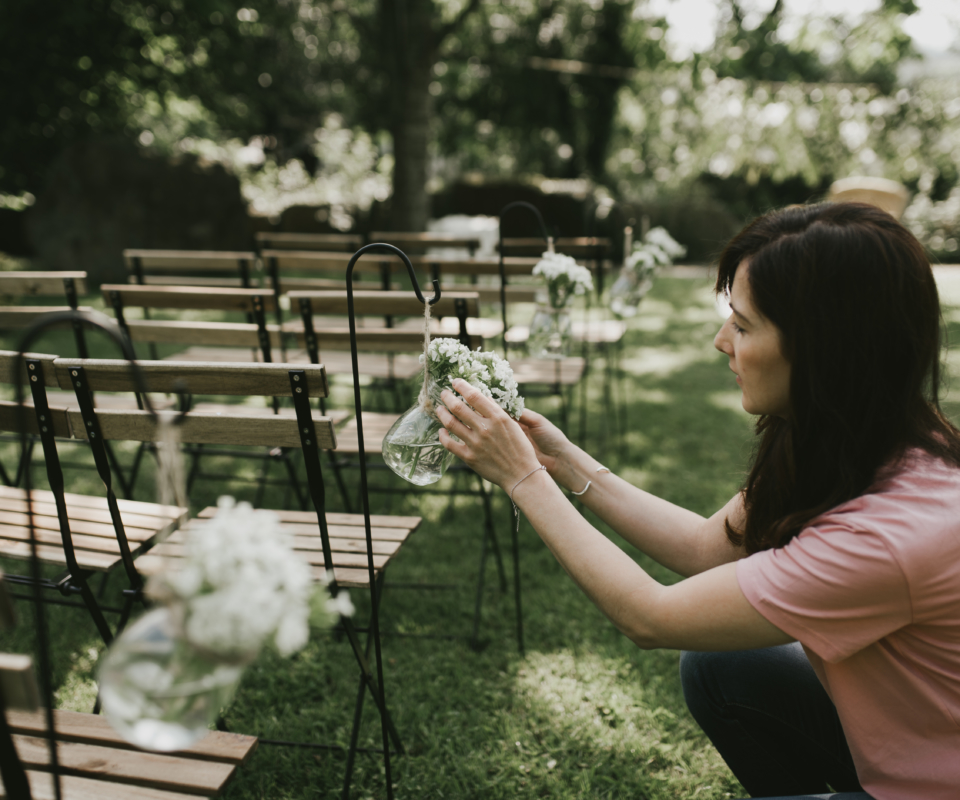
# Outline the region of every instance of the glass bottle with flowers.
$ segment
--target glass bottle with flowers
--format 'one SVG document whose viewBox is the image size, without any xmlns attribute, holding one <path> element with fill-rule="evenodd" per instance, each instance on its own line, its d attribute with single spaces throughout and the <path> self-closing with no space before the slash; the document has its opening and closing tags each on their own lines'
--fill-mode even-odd
<svg viewBox="0 0 960 800">
<path fill-rule="evenodd" d="M 323 584 L 314 585 L 308 563 L 293 551 L 292 535 L 282 527 L 276 514 L 223 497 L 213 518 L 197 522 L 185 531 L 184 558 L 169 558 L 165 568 L 149 581 L 146 593 L 159 605 L 128 626 L 109 648 L 99 667 L 100 696 L 105 717 L 124 738 L 143 749 L 166 751 L 183 749 L 205 735 L 233 696 L 243 672 L 269 642 L 283 655 L 289 655 L 306 645 L 310 624 L 331 627 L 340 615 L 349 616 L 354 611 L 348 595 L 342 591 L 333 599 Z"/>
<path fill-rule="evenodd" d="M 420 357 L 425 369 L 423 386 L 416 403 L 395 422 L 383 439 L 382 454 L 387 465 L 399 476 L 416 485 L 427 485 L 439 481 L 455 457 L 440 444 L 439 433 L 442 426 L 436 414 L 436 407 L 441 404 L 440 393 L 444 388 L 452 388 L 453 378 L 461 378 L 495 401 L 513 417 L 518 418 L 523 413 L 524 401 L 518 392 L 518 386 L 509 363 L 493 351 L 472 350 L 453 338 L 439 338 L 430 342 L 426 354 Z"/>
<path fill-rule="evenodd" d="M 675 259 L 684 257 L 687 249 L 675 241 L 663 227 L 656 227 L 649 230 L 641 240 L 633 244 L 632 251 L 626 258 L 622 270 L 610 289 L 610 306 L 613 313 L 620 318 L 629 318 L 636 315 L 641 301 L 653 285 L 654 278 L 661 268 L 671 265 Z"/>
<path fill-rule="evenodd" d="M 593 279 L 590 270 L 578 264 L 573 257 L 555 252 L 551 249 L 543 253 L 541 259 L 534 267 L 533 274 L 541 277 L 546 285 L 548 302 L 538 304 L 530 325 L 527 344 L 530 355 L 539 358 L 561 358 L 569 354 L 569 343 L 571 326 L 570 305 L 573 298 L 593 289 Z"/>
</svg>

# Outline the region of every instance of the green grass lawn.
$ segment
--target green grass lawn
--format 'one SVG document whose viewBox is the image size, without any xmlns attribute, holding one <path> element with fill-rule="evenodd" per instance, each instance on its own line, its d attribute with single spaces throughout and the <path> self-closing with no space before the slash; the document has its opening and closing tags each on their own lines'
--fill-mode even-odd
<svg viewBox="0 0 960 800">
<path fill-rule="evenodd" d="M 517 651 L 512 590 L 501 591 L 493 559 L 488 564 L 478 647 L 466 641 L 472 623 L 482 528 L 479 500 L 428 494 L 405 484 L 406 492 L 375 497 L 373 511 L 423 515 L 424 522 L 389 568 L 381 613 L 386 693 L 407 753 L 392 760 L 396 798 L 702 798 L 742 797 L 744 793 L 687 713 L 678 684 L 678 652 L 638 650 L 610 624 L 576 588 L 527 524 L 521 522 L 520 546 L 525 654 Z M 736 492 L 751 454 L 752 419 L 739 407 L 739 389 L 711 341 L 720 323 L 708 281 L 662 277 L 631 324 L 622 353 L 625 430 L 618 431 L 604 401 L 600 361 L 588 383 L 586 447 L 619 474 L 646 489 L 700 513 L 710 514 Z M 226 719 L 231 730 L 276 739 L 347 744 L 358 677 L 349 647 L 332 634 L 317 634 L 303 651 L 288 660 L 266 652 L 247 672 Z M 230 784 L 226 798 L 324 798 L 338 795 L 345 759 L 330 750 L 263 745 Z M 83 612 L 55 607 L 49 614 L 56 655 L 54 678 L 60 707 L 86 711 L 92 706 L 100 639 Z M 352 798 L 385 797 L 381 758 L 362 754 L 355 766 Z M 249 494 L 254 464 L 230 467 L 239 479 L 230 485 L 203 483 L 193 499 L 197 508 L 215 501 L 220 493 Z M 494 508 L 509 586 L 514 565 L 509 554 L 511 509 L 503 493 L 495 489 Z M 0 642 L 5 649 L 30 649 L 32 608 L 21 602 L 21 625 Z M 960 321 L 960 277 L 944 277 L 945 315 L 955 333 Z M 381 733 L 372 704 L 367 702 L 361 746 L 378 747 Z M 663 582 L 677 578 L 626 545 L 627 552 Z M 555 398 L 530 398 L 528 405 L 558 418 Z M 95 473 L 70 473 L 77 484 L 97 488 Z M 571 413 L 571 433 L 578 433 L 579 394 Z M 954 418 L 960 415 L 960 403 L 948 399 L 946 407 Z M 150 500 L 149 475 L 143 476 L 141 496 Z M 328 495 L 333 510 L 340 507 L 332 482 Z M 368 606 L 353 592 L 361 621 Z M 278 488 L 268 502 L 280 503 L 284 493 Z M 448 476 L 437 487 L 450 487 L 456 479 Z M 7 465 L 13 454 L 9 447 L 1 451 Z M 371 481 L 387 481 L 379 471 Z"/>
</svg>

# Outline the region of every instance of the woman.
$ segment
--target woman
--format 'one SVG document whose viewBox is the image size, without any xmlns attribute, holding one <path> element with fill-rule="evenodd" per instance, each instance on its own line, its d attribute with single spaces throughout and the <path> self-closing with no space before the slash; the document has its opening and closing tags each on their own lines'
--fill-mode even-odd
<svg viewBox="0 0 960 800">
<path fill-rule="evenodd" d="M 504 488 L 569 574 L 619 629 L 642 648 L 683 648 L 681 671 L 688 706 L 752 796 L 798 795 L 834 791 L 881 800 L 928 800 L 960 797 L 960 433 L 939 411 L 939 300 L 930 266 L 917 239 L 885 212 L 862 204 L 826 204 L 775 211 L 752 222 L 729 244 L 720 260 L 716 290 L 728 294 L 732 312 L 714 340 L 741 385 L 743 409 L 757 416 L 757 452 L 742 491 L 708 520 L 650 495 L 609 473 L 541 416 L 528 410 L 517 423 L 463 381 L 445 394 L 441 416 L 444 445 L 486 478 Z M 582 493 L 581 501 L 629 542 L 686 579 L 662 587 L 577 512 L 560 488 Z"/>
</svg>

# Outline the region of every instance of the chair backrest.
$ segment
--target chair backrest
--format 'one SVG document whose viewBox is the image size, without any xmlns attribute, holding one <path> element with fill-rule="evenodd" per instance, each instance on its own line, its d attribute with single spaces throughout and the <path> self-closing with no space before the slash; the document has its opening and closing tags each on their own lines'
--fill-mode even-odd
<svg viewBox="0 0 960 800">
<path fill-rule="evenodd" d="M 143 249 L 124 249 L 123 254 L 124 263 L 129 275 L 129 281 L 136 284 L 227 286 L 249 288 L 256 285 L 255 270 L 257 266 L 257 257 L 255 253 L 242 251 L 198 251 Z"/>
<path fill-rule="evenodd" d="M 104 284 L 101 289 L 107 307 L 112 309 L 120 326 L 132 342 L 257 348 L 264 363 L 272 361 L 272 350 L 283 343 L 279 326 L 266 324 L 266 314 L 277 309 L 276 296 L 272 289 L 219 288 L 215 291 L 201 287 L 167 286 L 135 286 L 123 284 Z M 248 322 L 166 320 L 146 319 L 137 320 L 127 319 L 125 308 L 141 308 L 148 312 L 160 309 L 222 312 L 241 312 L 247 315 Z"/>
<path fill-rule="evenodd" d="M 349 313 L 348 294 L 344 291 L 298 291 L 289 293 L 291 305 L 299 309 L 303 326 L 297 334 L 300 345 L 306 347 L 313 363 L 321 362 L 320 352 L 324 350 L 350 351 L 351 339 L 347 317 Z M 396 316 L 423 317 L 424 305 L 409 291 L 389 291 L 355 290 L 353 294 L 353 310 L 356 317 L 369 315 L 391 319 Z M 355 327 L 354 338 L 358 352 L 419 353 L 423 348 L 423 332 L 418 328 L 375 327 L 371 328 Z M 451 316 L 460 320 L 460 340 L 472 349 L 482 346 L 482 337 L 467 335 L 465 326 L 466 318 L 479 316 L 479 300 L 476 292 L 446 292 L 431 308 L 431 318 Z M 342 323 L 331 325 L 327 319 L 317 325 L 313 315 L 345 317 Z"/>
<path fill-rule="evenodd" d="M 87 273 L 83 271 L 14 271 L 0 272 L 0 298 L 37 297 L 61 302 L 66 301 L 67 305 L 30 305 L 24 306 L 0 305 L 0 330 L 19 330 L 31 325 L 39 316 L 55 311 L 78 310 L 78 297 L 87 293 Z M 78 354 L 82 356 L 88 355 L 82 326 L 76 325 L 74 331 Z M 84 307 L 85 311 L 92 310 Z"/>
<path fill-rule="evenodd" d="M 357 234 L 270 232 L 262 232 L 255 233 L 255 239 L 258 252 L 266 249 L 281 250 L 294 250 L 345 251 L 354 252 L 364 244 L 364 236 Z"/>
<path fill-rule="evenodd" d="M 221 363 L 150 361 L 138 361 L 139 381 L 126 360 L 57 359 L 55 363 L 56 377 L 61 388 L 83 388 L 95 392 L 160 392 L 199 395 L 205 394 L 244 397 L 291 397 L 296 408 L 301 401 L 326 397 L 329 389 L 323 365 L 292 365 L 263 363 Z M 279 447 L 301 447 L 301 420 L 291 416 L 255 414 L 253 409 L 238 404 L 235 410 L 210 412 L 194 411 L 186 413 L 178 426 L 181 441 L 194 444 L 243 445 Z M 157 441 L 159 419 L 148 411 L 85 407 L 81 401 L 78 408 L 67 409 L 67 417 L 73 437 L 100 441 L 121 440 L 144 442 Z M 321 449 L 334 449 L 336 442 L 332 420 L 308 411 L 316 435 L 306 437 Z M 91 430 L 98 435 L 89 437 Z"/>
<path fill-rule="evenodd" d="M 555 251 L 571 256 L 591 260 L 603 259 L 611 250 L 612 244 L 609 238 L 603 237 L 561 237 L 553 240 Z M 504 237 L 503 242 L 503 253 L 513 255 L 541 255 L 547 248 L 543 237 Z"/>
<path fill-rule="evenodd" d="M 472 256 L 480 247 L 481 243 L 479 237 L 435 232 L 403 232 L 375 231 L 370 233 L 368 240 L 372 243 L 376 242 L 392 244 L 406 251 L 410 250 L 417 252 L 432 248 L 466 248 Z"/>
</svg>

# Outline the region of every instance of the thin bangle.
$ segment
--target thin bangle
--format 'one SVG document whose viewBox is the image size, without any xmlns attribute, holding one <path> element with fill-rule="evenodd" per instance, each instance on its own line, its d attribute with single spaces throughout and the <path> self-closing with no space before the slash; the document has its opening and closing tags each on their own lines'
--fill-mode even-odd
<svg viewBox="0 0 960 800">
<path fill-rule="evenodd" d="M 510 497 L 516 521 L 516 531 L 518 534 L 520 525 L 519 510 L 513 498 L 513 495 L 518 485 L 537 472 L 546 469 L 545 465 L 540 465 L 517 481 L 514 485 L 510 492 Z"/>
<path fill-rule="evenodd" d="M 547 469 L 544 465 L 539 465 L 538 467 L 527 474 L 517 481 L 514 486 L 511 490 L 510 495 L 511 502 L 513 505 L 515 512 L 517 507 L 513 497 L 515 490 L 519 484 L 534 474 L 538 471 Z"/>
<path fill-rule="evenodd" d="M 581 496 L 585 494 L 592 484 L 592 480 L 588 480 L 586 485 L 582 491 L 576 492 L 571 492 L 572 495 L 577 496 Z M 597 473 L 610 473 L 610 470 L 608 468 L 601 466 L 594 471 Z"/>
</svg>

